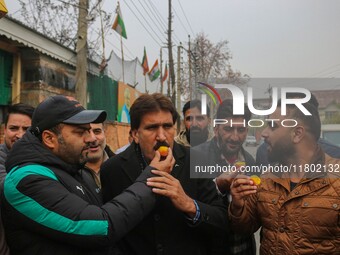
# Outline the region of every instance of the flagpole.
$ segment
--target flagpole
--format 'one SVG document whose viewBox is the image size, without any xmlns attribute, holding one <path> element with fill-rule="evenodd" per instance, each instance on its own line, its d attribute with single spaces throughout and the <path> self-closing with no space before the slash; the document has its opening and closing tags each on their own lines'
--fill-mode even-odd
<svg viewBox="0 0 340 255">
<path fill-rule="evenodd" d="M 103 60 L 105 60 L 105 43 L 104 32 L 103 23 L 102 16 L 102 12 L 100 2 L 98 6 L 98 7 L 100 15 L 101 30 L 102 36 L 101 35 L 102 39 L 103 55 Z"/>
<path fill-rule="evenodd" d="M 161 84 L 160 89 L 160 93 L 163 94 L 163 89 L 162 74 L 162 48 L 160 48 L 160 82 Z"/>
<path fill-rule="evenodd" d="M 122 62 L 122 77 L 123 83 L 125 83 L 124 70 L 124 60 L 123 45 L 122 35 L 122 31 L 118 34 L 120 34 L 121 50 Z M 120 14 L 121 16 L 120 9 L 120 4 L 118 0 L 117 5 L 117 7 L 116 12 L 118 16 L 118 19 Z"/>
<path fill-rule="evenodd" d="M 124 74 L 124 58 L 123 47 L 123 43 L 122 36 L 120 36 L 121 43 L 121 47 L 122 61 L 122 73 L 123 83 L 125 83 Z"/>
<path fill-rule="evenodd" d="M 144 76 L 145 78 L 145 93 L 148 93 L 147 88 L 147 82 L 146 75 Z"/>
</svg>

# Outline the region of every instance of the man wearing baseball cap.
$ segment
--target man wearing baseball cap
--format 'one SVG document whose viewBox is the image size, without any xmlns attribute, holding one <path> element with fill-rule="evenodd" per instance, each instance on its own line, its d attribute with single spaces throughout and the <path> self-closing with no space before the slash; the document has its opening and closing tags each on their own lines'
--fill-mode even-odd
<svg viewBox="0 0 340 255">
<path fill-rule="evenodd" d="M 6 233 L 6 238 L 12 254 L 107 254 L 109 247 L 141 221 L 153 208 L 155 201 L 155 196 L 146 184 L 146 179 L 152 176 L 150 170 L 156 168 L 163 171 L 170 171 L 174 163 L 172 153 L 162 162 L 158 153 L 133 184 L 121 194 L 102 206 L 98 204 L 77 172 L 86 162 L 89 145 L 95 138 L 90 131 L 90 123 L 102 123 L 106 118 L 106 111 L 87 110 L 71 97 L 56 95 L 48 98 L 37 107 L 33 115 L 31 129 L 13 147 L 6 161 L 6 167 L 8 174 L 4 183 L 4 191 L 1 201 L 1 207 Z"/>
</svg>

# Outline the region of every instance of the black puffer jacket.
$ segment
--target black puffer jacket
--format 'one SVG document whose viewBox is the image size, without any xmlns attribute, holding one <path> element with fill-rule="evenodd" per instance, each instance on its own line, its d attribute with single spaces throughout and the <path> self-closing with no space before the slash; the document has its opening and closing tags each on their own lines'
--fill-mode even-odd
<svg viewBox="0 0 340 255">
<path fill-rule="evenodd" d="M 5 224 L 6 236 L 12 255 L 19 254 L 106 254 L 107 248 L 118 240 L 139 222 L 151 211 L 155 202 L 155 196 L 145 184 L 146 178 L 151 176 L 150 167 L 146 168 L 133 185 L 116 197 L 101 207 L 97 206 L 90 191 L 83 184 L 81 178 L 77 175 L 79 167 L 68 165 L 42 146 L 41 142 L 28 131 L 23 138 L 14 145 L 7 159 L 6 168 L 10 170 L 4 184 L 4 191 L 1 201 L 2 216 Z"/>
</svg>

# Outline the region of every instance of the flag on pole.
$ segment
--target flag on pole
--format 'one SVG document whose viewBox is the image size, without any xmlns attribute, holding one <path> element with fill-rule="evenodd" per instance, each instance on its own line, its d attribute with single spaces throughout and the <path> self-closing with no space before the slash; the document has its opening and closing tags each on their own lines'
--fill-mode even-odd
<svg viewBox="0 0 340 255">
<path fill-rule="evenodd" d="M 163 73 L 162 81 L 160 82 L 164 83 L 164 80 L 165 82 L 168 76 L 168 72 L 167 63 L 165 65 L 164 75 Z"/>
<path fill-rule="evenodd" d="M 5 4 L 4 0 L 0 0 L 0 19 L 5 16 L 8 12 L 8 11 Z"/>
<path fill-rule="evenodd" d="M 112 29 L 116 31 L 119 34 L 126 39 L 127 39 L 127 36 L 123 19 L 122 15 L 119 4 L 116 11 L 117 15 L 113 24 Z"/>
<path fill-rule="evenodd" d="M 158 59 L 157 59 L 154 64 L 152 68 L 149 73 L 149 77 L 151 81 L 153 81 L 157 79 L 160 75 L 160 72 L 158 64 Z"/>
<path fill-rule="evenodd" d="M 144 46 L 144 54 L 142 62 L 143 72 L 144 77 L 146 74 L 147 73 L 149 72 L 148 60 L 147 58 L 146 49 Z"/>
</svg>

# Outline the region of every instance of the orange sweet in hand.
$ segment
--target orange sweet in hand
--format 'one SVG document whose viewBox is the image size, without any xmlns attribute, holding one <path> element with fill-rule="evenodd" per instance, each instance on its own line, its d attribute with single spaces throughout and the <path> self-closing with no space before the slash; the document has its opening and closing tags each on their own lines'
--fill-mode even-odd
<svg viewBox="0 0 340 255">
<path fill-rule="evenodd" d="M 160 146 L 158 149 L 159 152 L 162 157 L 166 157 L 168 154 L 168 150 L 169 150 L 167 146 Z"/>
<path fill-rule="evenodd" d="M 259 184 L 260 186 L 261 181 L 260 177 L 256 175 L 252 175 L 251 177 L 250 175 L 250 179 L 254 182 L 254 184 L 258 186 Z"/>
</svg>

